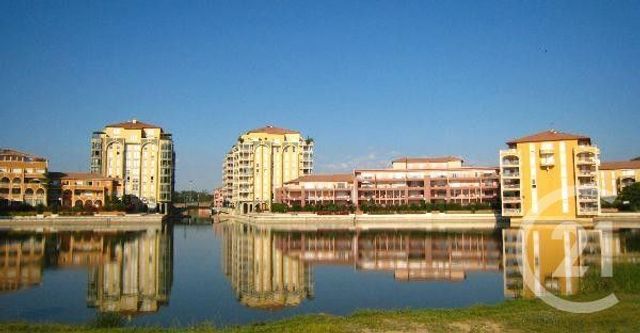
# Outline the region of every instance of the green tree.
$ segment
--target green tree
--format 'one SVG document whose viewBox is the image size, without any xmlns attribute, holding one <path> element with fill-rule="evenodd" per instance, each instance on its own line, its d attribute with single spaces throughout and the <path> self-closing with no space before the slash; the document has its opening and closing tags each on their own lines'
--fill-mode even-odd
<svg viewBox="0 0 640 333">
<path fill-rule="evenodd" d="M 625 187 L 620 194 L 618 198 L 622 205 L 622 208 L 626 210 L 636 211 L 640 211 L 640 181 L 633 184 Z"/>
</svg>

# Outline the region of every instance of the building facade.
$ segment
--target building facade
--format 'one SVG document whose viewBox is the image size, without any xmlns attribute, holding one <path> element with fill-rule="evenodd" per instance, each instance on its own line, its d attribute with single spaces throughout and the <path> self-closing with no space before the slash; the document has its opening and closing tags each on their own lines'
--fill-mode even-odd
<svg viewBox="0 0 640 333">
<path fill-rule="evenodd" d="M 300 132 L 271 126 L 267 126 L 249 131 L 241 135 L 224 159 L 223 168 L 224 197 L 238 212 L 246 213 L 261 209 L 269 209 L 272 202 L 275 198 L 276 190 L 289 181 L 312 172 L 313 168 L 313 150 L 314 144 L 312 139 L 305 139 Z"/>
<path fill-rule="evenodd" d="M 604 199 L 611 200 L 615 199 L 620 192 L 627 186 L 640 181 L 640 160 L 631 160 L 629 161 L 618 161 L 602 162 L 599 168 L 599 181 L 601 196 Z"/>
<path fill-rule="evenodd" d="M 392 161 L 392 168 L 380 169 L 355 169 L 354 174 L 354 196 L 353 201 L 359 206 L 365 203 L 371 203 L 382 205 L 418 204 L 422 202 L 431 203 L 445 202 L 465 205 L 475 203 L 494 203 L 499 197 L 499 182 L 498 167 L 486 167 L 464 166 L 462 159 L 455 157 L 428 157 L 412 158 L 406 157 Z"/>
<path fill-rule="evenodd" d="M 495 203 L 499 197 L 499 182 L 498 167 L 486 167 L 464 166 L 462 159 L 455 157 L 432 157 L 410 158 L 406 157 L 392 161 L 390 168 L 376 169 L 357 169 L 351 174 L 307 175 L 285 183 L 278 192 L 277 201 L 291 206 L 295 205 L 324 204 L 328 203 L 343 204 L 352 204 L 359 208 L 366 203 L 386 206 L 444 202 L 464 205 L 480 203 Z"/>
<path fill-rule="evenodd" d="M 128 195 L 137 198 L 151 209 L 166 213 L 170 206 L 174 189 L 175 154 L 172 135 L 164 131 L 161 127 L 141 122 L 134 119 L 130 121 L 108 125 L 101 131 L 93 133 L 91 140 L 91 172 L 107 177 L 117 178 L 123 186 L 123 195 Z"/>
<path fill-rule="evenodd" d="M 97 209 L 102 208 L 113 195 L 122 196 L 122 190 L 117 179 L 109 177 L 105 177 L 98 174 L 74 172 L 75 173 L 51 172 L 49 175 L 49 192 L 51 200 L 57 200 L 59 205 L 66 208 L 76 207 L 85 208 L 93 207 Z"/>
<path fill-rule="evenodd" d="M 219 210 L 220 209 L 224 207 L 225 207 L 224 195 L 224 189 L 223 187 L 219 187 L 214 189 L 213 194 L 213 207 Z"/>
<path fill-rule="evenodd" d="M 598 215 L 600 211 L 600 198 L 598 184 L 599 149 L 592 145 L 589 137 L 549 130 L 507 142 L 508 149 L 500 151 L 502 215 L 517 218 L 527 218 L 541 220 L 573 219 L 582 217 L 587 218 Z"/>
<path fill-rule="evenodd" d="M 285 183 L 277 192 L 276 199 L 277 202 L 286 204 L 289 206 L 301 206 L 333 203 L 339 205 L 348 205 L 353 203 L 352 198 L 353 196 L 354 174 L 324 174 L 322 175 L 306 175 Z"/>
<path fill-rule="evenodd" d="M 23 152 L 11 149 L 0 149 L 0 205 L 10 206 L 18 204 L 27 204 L 33 206 L 47 204 L 47 175 L 48 163 L 47 159 Z"/>
</svg>

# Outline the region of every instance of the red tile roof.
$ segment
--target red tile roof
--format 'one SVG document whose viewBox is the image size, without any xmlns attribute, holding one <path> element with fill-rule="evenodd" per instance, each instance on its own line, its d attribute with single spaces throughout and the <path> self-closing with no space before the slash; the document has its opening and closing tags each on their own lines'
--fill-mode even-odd
<svg viewBox="0 0 640 333">
<path fill-rule="evenodd" d="M 154 128 L 160 128 L 159 126 L 142 122 L 139 121 L 135 119 L 131 119 L 133 120 L 108 125 L 105 127 L 118 127 L 128 129 L 135 129 Z"/>
<path fill-rule="evenodd" d="M 299 131 L 291 130 L 283 128 L 276 127 L 269 125 L 267 125 L 267 126 L 250 130 L 246 133 L 259 133 L 274 134 L 278 135 L 291 134 L 297 134 L 301 133 Z"/>
<path fill-rule="evenodd" d="M 51 178 L 62 179 L 70 179 L 87 180 L 91 179 L 96 180 L 116 180 L 116 178 L 108 177 L 98 174 L 82 172 L 50 172 L 49 175 Z"/>
<path fill-rule="evenodd" d="M 305 175 L 290 181 L 286 184 L 292 183 L 309 182 L 351 182 L 355 179 L 353 174 L 315 174 L 313 175 Z"/>
<path fill-rule="evenodd" d="M 601 170 L 606 170 L 627 169 L 640 169 L 640 160 L 632 160 L 630 161 L 614 161 L 602 162 L 599 168 Z"/>
<path fill-rule="evenodd" d="M 396 162 L 400 163 L 402 162 L 413 163 L 436 163 L 453 162 L 458 161 L 462 162 L 463 160 L 461 158 L 453 156 L 442 156 L 438 157 L 404 157 L 395 159 L 391 162 L 396 163 Z"/>
<path fill-rule="evenodd" d="M 590 138 L 586 136 L 574 134 L 560 132 L 553 130 L 549 130 L 541 132 L 532 135 L 526 136 L 512 140 L 507 142 L 507 144 L 511 144 L 527 142 L 538 142 L 549 141 L 572 140 L 590 140 Z"/>
<path fill-rule="evenodd" d="M 5 155 L 21 157 L 32 160 L 37 161 L 46 161 L 46 159 L 42 157 L 38 156 L 28 153 L 9 148 L 1 148 L 0 151 L 0 155 Z"/>
</svg>

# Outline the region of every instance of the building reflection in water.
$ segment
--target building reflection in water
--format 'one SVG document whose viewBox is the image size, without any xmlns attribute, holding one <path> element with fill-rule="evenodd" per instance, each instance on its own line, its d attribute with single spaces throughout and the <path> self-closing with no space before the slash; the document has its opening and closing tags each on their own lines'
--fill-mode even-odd
<svg viewBox="0 0 640 333">
<path fill-rule="evenodd" d="M 5 238 L 0 235 L 0 292 L 10 292 L 40 284 L 42 279 L 42 266 L 45 249 L 44 235 L 25 236 L 21 236 L 10 238 Z"/>
<path fill-rule="evenodd" d="M 614 273 L 616 264 L 625 263 L 640 263 L 640 251 L 632 245 L 638 243 L 638 230 L 618 230 L 582 229 L 575 225 L 536 225 L 525 228 L 503 230 L 503 245 L 504 287 L 506 296 L 514 298 L 530 298 L 542 295 L 547 292 L 559 295 L 576 295 L 580 290 L 580 283 L 585 274 L 595 274 L 599 277 L 604 270 L 605 276 Z"/>
<path fill-rule="evenodd" d="M 43 277 L 43 271 L 50 268 L 86 267 L 88 271 L 87 305 L 101 312 L 119 312 L 125 314 L 132 314 L 157 311 L 160 306 L 168 302 L 172 282 L 173 264 L 172 231 L 170 227 L 164 227 L 132 232 L 88 232 L 32 233 L 10 233 L 0 234 L 0 291 L 8 292 L 41 284 Z"/>
<path fill-rule="evenodd" d="M 272 230 L 265 228 L 258 228 L 238 223 L 230 223 L 223 226 L 222 254 L 224 258 L 223 263 L 223 272 L 230 280 L 237 297 L 241 303 L 253 308 L 275 309 L 287 306 L 294 306 L 299 304 L 306 298 L 312 297 L 313 293 L 310 264 L 289 255 L 275 245 L 274 240 L 276 236 Z"/>
<path fill-rule="evenodd" d="M 493 232 L 481 232 L 475 231 L 448 233 L 411 230 L 403 231 L 391 230 L 359 231 L 343 230 L 321 231 L 279 231 L 233 222 L 223 225 L 223 271 L 229 279 L 240 302 L 250 307 L 272 309 L 298 305 L 305 299 L 313 296 L 312 266 L 318 264 L 349 265 L 359 270 L 391 271 L 397 280 L 446 280 L 455 281 L 464 280 L 468 271 L 499 271 L 502 263 L 500 237 Z"/>
</svg>

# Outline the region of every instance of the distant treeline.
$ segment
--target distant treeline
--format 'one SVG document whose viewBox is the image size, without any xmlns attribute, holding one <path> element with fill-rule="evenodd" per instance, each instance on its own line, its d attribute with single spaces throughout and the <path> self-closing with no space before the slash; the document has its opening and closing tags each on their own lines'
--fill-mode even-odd
<svg viewBox="0 0 640 333">
<path fill-rule="evenodd" d="M 176 191 L 173 195 L 173 203 L 197 202 L 209 202 L 213 201 L 213 195 L 205 191 Z"/>
</svg>

